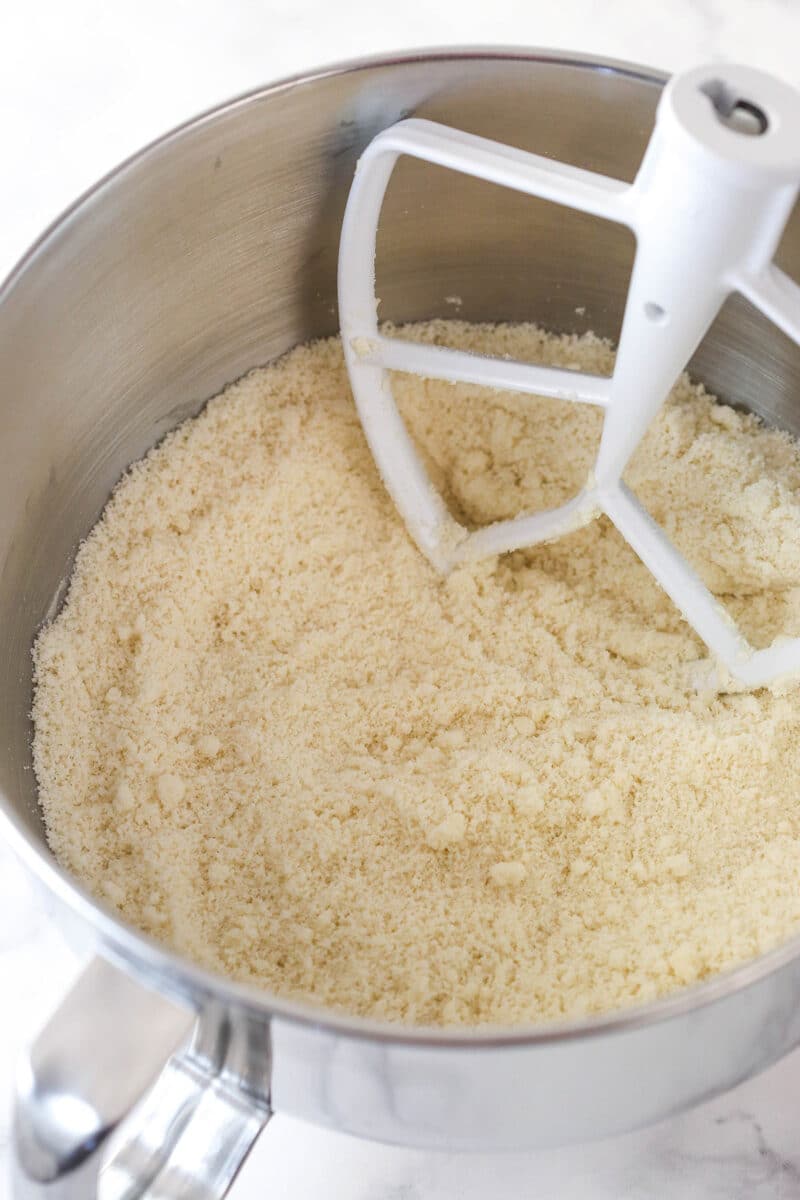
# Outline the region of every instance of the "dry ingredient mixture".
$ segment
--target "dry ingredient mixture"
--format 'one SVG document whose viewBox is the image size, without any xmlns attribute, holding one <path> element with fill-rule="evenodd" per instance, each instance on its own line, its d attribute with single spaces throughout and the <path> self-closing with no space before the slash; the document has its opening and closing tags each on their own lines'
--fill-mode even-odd
<svg viewBox="0 0 800 1200">
<path fill-rule="evenodd" d="M 691 682 L 706 651 L 634 554 L 605 519 L 556 543 L 437 576 L 411 542 L 375 471 L 354 410 L 338 339 L 304 346 L 231 386 L 127 473 L 79 555 L 66 606 L 36 643 L 35 764 L 51 844 L 60 861 L 128 920 L 213 970 L 298 998 L 377 1018 L 427 1024 L 531 1023 L 646 1001 L 765 951 L 800 929 L 800 692 L 796 686 L 699 694 Z M 757 645 L 800 632 L 800 446 L 682 380 L 636 456 L 627 480 Z M 399 376 L 395 385 L 406 419 L 457 516 L 475 525 L 560 502 L 581 487 L 593 457 L 602 417 L 590 408 Z M 434 322 L 413 329 L 417 339 L 607 373 L 613 351 L 596 337 L 552 337 L 533 327 Z"/>
</svg>

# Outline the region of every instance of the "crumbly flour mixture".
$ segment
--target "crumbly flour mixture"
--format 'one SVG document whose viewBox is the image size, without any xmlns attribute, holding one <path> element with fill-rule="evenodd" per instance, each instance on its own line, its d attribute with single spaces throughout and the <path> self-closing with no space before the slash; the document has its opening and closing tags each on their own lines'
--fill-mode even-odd
<svg viewBox="0 0 800 1200">
<path fill-rule="evenodd" d="M 705 650 L 635 556 L 605 519 L 554 544 L 437 576 L 410 541 L 375 471 L 354 410 L 337 339 L 305 346 L 234 384 L 127 473 L 79 555 L 67 603 L 36 645 L 35 764 L 51 844 L 60 861 L 128 920 L 208 967 L 280 993 L 376 1018 L 426 1024 L 531 1023 L 643 1002 L 767 950 L 800 929 L 800 688 L 698 694 L 691 683 Z M 682 380 L 631 466 L 628 480 L 758 646 L 780 633 L 800 635 L 800 447 Z M 454 511 L 475 525 L 556 503 L 582 485 L 599 435 L 601 416 L 591 408 L 403 377 L 396 384 L 403 411 Z M 613 351 L 597 338 L 552 337 L 531 326 L 483 327 L 436 322 L 415 329 L 417 338 L 555 364 L 610 371 Z"/>
</svg>

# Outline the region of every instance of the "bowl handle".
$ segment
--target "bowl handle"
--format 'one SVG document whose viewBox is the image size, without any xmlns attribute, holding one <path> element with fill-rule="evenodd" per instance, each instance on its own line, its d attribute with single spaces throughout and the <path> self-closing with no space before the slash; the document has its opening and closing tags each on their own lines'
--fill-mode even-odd
<svg viewBox="0 0 800 1200">
<path fill-rule="evenodd" d="M 86 1200 L 94 1196 L 156 1200 L 179 1196 L 184 1200 L 217 1200 L 225 1195 L 257 1137 L 269 1119 L 269 1030 L 265 1021 L 215 1010 L 212 1005 L 199 1014 L 138 983 L 103 959 L 93 959 L 21 1059 L 18 1072 L 12 1138 L 14 1200 Z"/>
</svg>

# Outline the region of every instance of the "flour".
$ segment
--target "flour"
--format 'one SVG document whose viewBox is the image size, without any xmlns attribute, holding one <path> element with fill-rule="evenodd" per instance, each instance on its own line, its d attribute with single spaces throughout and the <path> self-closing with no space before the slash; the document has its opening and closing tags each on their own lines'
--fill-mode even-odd
<svg viewBox="0 0 800 1200">
<path fill-rule="evenodd" d="M 210 969 L 282 994 L 369 1016 L 419 1024 L 523 1024 L 634 1005 L 695 982 L 769 949 L 800 929 L 800 695 L 796 687 L 698 694 L 693 685 L 706 651 L 644 567 L 604 518 L 554 544 L 463 567 L 443 581 L 413 546 L 375 471 L 352 404 L 338 340 L 304 346 L 226 390 L 127 473 L 79 554 L 66 605 L 36 645 L 35 764 L 50 843 L 61 862 L 126 919 Z M 683 378 L 637 454 L 627 480 L 756 645 L 800 632 L 800 454 L 796 442 L 721 404 Z M 560 502 L 579 491 L 593 460 L 602 416 L 589 407 L 398 376 L 398 401 L 436 481 L 457 517 L 472 527 Z M 551 337 L 530 326 L 486 327 L 435 321 L 413 332 L 421 340 L 599 372 L 611 370 L 613 351 L 597 338 Z"/>
</svg>

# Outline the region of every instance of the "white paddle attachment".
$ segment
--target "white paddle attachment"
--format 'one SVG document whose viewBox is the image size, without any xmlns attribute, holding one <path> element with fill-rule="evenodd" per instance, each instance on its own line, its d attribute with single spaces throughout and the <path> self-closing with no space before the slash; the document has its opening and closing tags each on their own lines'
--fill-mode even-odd
<svg viewBox="0 0 800 1200">
<path fill-rule="evenodd" d="M 345 213 L 339 256 L 339 299 L 342 339 L 352 387 L 365 433 L 383 479 L 419 548 L 444 573 L 460 562 L 551 541 L 606 514 L 663 587 L 712 653 L 739 683 L 755 688 L 800 671 L 800 639 L 778 639 L 768 648 L 754 651 L 712 594 L 622 481 L 623 472 L 647 429 L 729 294 L 739 292 L 795 341 L 800 343 L 800 288 L 771 262 L 800 186 L 800 95 L 786 85 L 750 68 L 726 65 L 698 68 L 671 80 L 662 95 L 652 136 L 634 183 L 628 184 L 424 120 L 406 120 L 378 134 L 359 161 Z M 637 237 L 637 249 L 612 378 L 501 360 L 384 337 L 378 329 L 374 266 L 377 228 L 384 196 L 396 159 L 405 154 L 629 226 Z M 453 519 L 432 484 L 400 416 L 392 394 L 390 370 L 603 406 L 604 431 L 594 467 L 580 494 L 562 506 L 469 531 Z"/>
</svg>

